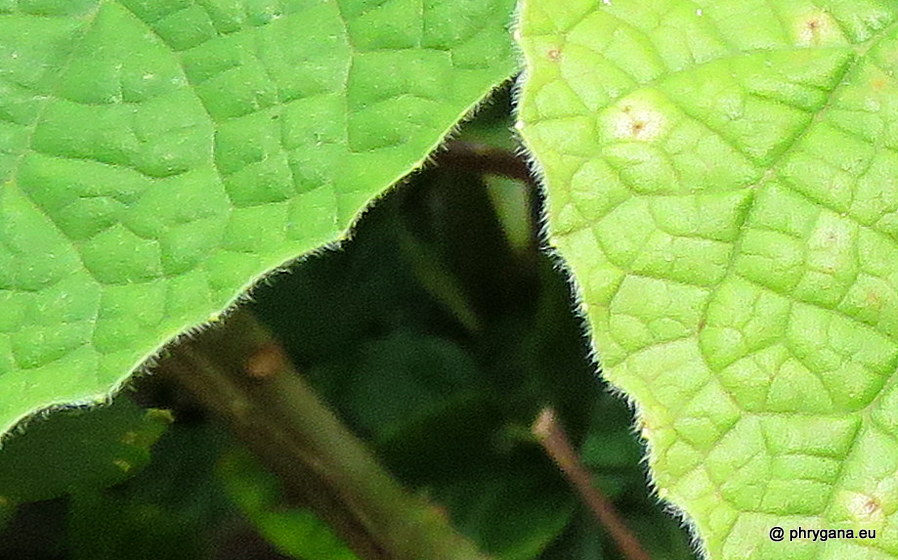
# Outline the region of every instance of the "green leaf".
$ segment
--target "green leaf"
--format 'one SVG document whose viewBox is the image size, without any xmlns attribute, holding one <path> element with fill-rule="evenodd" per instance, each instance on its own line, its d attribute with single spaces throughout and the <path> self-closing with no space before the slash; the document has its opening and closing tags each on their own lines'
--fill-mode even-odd
<svg viewBox="0 0 898 560">
<path fill-rule="evenodd" d="M 16 510 L 16 505 L 10 501 L 5 499 L 0 502 L 0 530 L 1 532 L 12 517 Z"/>
<path fill-rule="evenodd" d="M 286 506 L 282 497 L 280 486 L 276 478 L 268 472 L 245 450 L 234 448 L 220 459 L 216 471 L 230 497 L 265 538 L 282 553 L 301 560 L 357 560 L 356 556 L 333 532 L 330 527 L 307 509 Z"/>
<path fill-rule="evenodd" d="M 56 403 L 98 401 L 165 342 L 185 329 L 212 319 L 258 278 L 288 260 L 343 236 L 350 223 L 370 199 L 420 164 L 443 136 L 484 94 L 515 71 L 515 62 L 506 27 L 512 0 L 463 1 L 257 0 L 35 0 L 0 4 L 0 433 L 32 411 Z"/>
<path fill-rule="evenodd" d="M 898 558 L 898 541 L 887 536 L 898 519 L 898 389 L 894 383 L 898 354 L 898 140 L 893 123 L 898 122 L 898 4 L 890 1 L 624 0 L 562 2 L 526 0 L 519 29 L 528 67 L 519 112 L 524 138 L 546 173 L 551 240 L 575 273 L 596 349 L 608 378 L 636 401 L 658 492 L 689 513 L 712 559 Z M 877 529 L 878 539 L 772 542 L 767 532 L 772 528 Z"/>
<path fill-rule="evenodd" d="M 239 542 L 228 541 L 227 536 L 237 512 L 227 499 L 219 481 L 214 475 L 214 465 L 229 442 L 228 435 L 209 423 L 174 422 L 153 448 L 153 458 L 144 470 L 124 483 L 113 488 L 81 492 L 73 495 L 69 501 L 67 522 L 66 557 L 75 560 L 173 560 L 210 558 L 210 549 L 229 547 L 229 551 L 239 550 Z"/>
<path fill-rule="evenodd" d="M 171 421 L 171 415 L 166 411 L 153 409 L 145 410 L 126 399 L 119 399 L 113 404 L 91 410 L 64 411 L 42 419 L 34 419 L 25 433 L 10 438 L 0 455 L 0 511 L 5 505 L 53 498 L 68 493 L 76 493 L 115 485 L 132 476 L 150 461 L 150 447 L 163 433 Z"/>
<path fill-rule="evenodd" d="M 575 504 L 563 482 L 550 469 L 540 470 L 532 456 L 517 456 L 517 465 L 494 466 L 492 470 L 484 470 L 479 477 L 468 477 L 431 488 L 433 495 L 451 514 L 452 523 L 469 536 L 486 552 L 498 560 L 529 560 L 537 555 L 562 532 L 573 516 Z"/>
</svg>

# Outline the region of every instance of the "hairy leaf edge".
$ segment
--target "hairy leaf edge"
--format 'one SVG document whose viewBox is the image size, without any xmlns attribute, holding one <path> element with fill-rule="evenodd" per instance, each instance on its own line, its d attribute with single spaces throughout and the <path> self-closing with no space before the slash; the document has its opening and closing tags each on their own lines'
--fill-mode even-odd
<svg viewBox="0 0 898 560">
<path fill-rule="evenodd" d="M 341 250 L 345 244 L 352 241 L 357 225 L 371 209 L 396 188 L 400 187 L 412 175 L 432 163 L 437 153 L 457 135 L 462 126 L 476 116 L 480 109 L 488 103 L 494 92 L 513 80 L 515 73 L 519 72 L 523 59 L 518 52 L 516 67 L 502 80 L 493 84 L 472 103 L 468 104 L 430 146 L 424 156 L 420 158 L 395 177 L 367 202 L 356 214 L 350 223 L 337 238 L 284 262 L 280 265 L 256 275 L 238 289 L 236 294 L 221 311 L 215 312 L 206 321 L 193 325 L 188 325 L 174 333 L 165 336 L 155 349 L 144 356 L 112 385 L 108 391 L 79 398 L 45 403 L 37 406 L 0 428 L 0 451 L 7 439 L 25 431 L 30 423 L 62 410 L 91 408 L 109 405 L 114 397 L 122 392 L 133 378 L 151 374 L 161 358 L 168 355 L 184 340 L 191 340 L 223 321 L 244 304 L 253 300 L 253 292 L 258 286 L 269 285 L 281 274 L 289 274 L 293 268 L 308 260 Z M 517 16 L 517 8 L 512 20 L 508 25 L 513 31 Z"/>
<path fill-rule="evenodd" d="M 540 214 L 538 237 L 540 241 L 540 250 L 549 256 L 555 269 L 564 276 L 572 294 L 571 311 L 581 326 L 581 336 L 588 349 L 588 358 L 595 372 L 597 382 L 604 382 L 613 397 L 623 400 L 634 416 L 630 431 L 638 442 L 643 452 L 640 462 L 648 484 L 649 495 L 661 506 L 663 512 L 677 520 L 688 532 L 691 547 L 701 560 L 710 560 L 710 554 L 699 532 L 698 525 L 683 507 L 661 496 L 655 474 L 649 464 L 653 452 L 649 440 L 642 435 L 643 413 L 641 407 L 635 398 L 616 385 L 604 375 L 602 363 L 587 313 L 584 291 L 560 250 L 553 245 L 553 237 L 549 228 L 548 209 L 545 203 Z M 512 33 L 514 40 L 514 47 L 521 64 L 521 70 L 514 82 L 512 90 L 512 100 L 515 116 L 514 133 L 518 141 L 518 155 L 525 160 L 537 184 L 543 201 L 547 201 L 549 196 L 548 180 L 542 165 L 536 156 L 531 152 L 523 135 L 524 123 L 516 117 L 528 81 L 531 62 L 521 45 L 521 23 L 524 6 L 532 0 L 518 0 L 514 16 Z"/>
</svg>

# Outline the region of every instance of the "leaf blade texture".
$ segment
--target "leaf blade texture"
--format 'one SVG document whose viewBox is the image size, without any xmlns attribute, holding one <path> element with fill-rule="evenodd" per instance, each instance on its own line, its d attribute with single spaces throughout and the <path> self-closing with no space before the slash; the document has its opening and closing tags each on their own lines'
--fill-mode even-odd
<svg viewBox="0 0 898 560">
<path fill-rule="evenodd" d="M 214 317 L 263 275 L 291 259 L 341 237 L 367 202 L 415 167 L 484 94 L 514 71 L 516 64 L 506 26 L 513 4 L 508 0 L 477 2 L 261 1 L 51 0 L 0 4 L 0 396 L 0 434 L 32 411 L 56 403 L 98 401 L 167 340 Z"/>
<path fill-rule="evenodd" d="M 658 492 L 689 514 L 711 559 L 807 558 L 898 557 L 898 546 L 889 539 L 773 542 L 767 537 L 770 528 L 886 529 L 895 523 L 897 449 L 894 380 L 898 357 L 898 278 L 892 269 L 898 255 L 896 160 L 891 125 L 896 119 L 896 5 L 886 2 L 708 2 L 611 0 L 562 3 L 526 0 L 521 11 L 520 40 L 527 62 L 519 115 L 523 137 L 546 174 L 550 239 L 573 271 L 596 351 L 607 377 L 636 402 Z"/>
</svg>

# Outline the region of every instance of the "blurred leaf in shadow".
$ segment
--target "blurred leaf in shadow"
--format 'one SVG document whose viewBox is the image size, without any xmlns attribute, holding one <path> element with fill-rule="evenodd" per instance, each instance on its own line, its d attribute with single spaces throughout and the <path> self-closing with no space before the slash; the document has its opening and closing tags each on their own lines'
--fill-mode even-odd
<svg viewBox="0 0 898 560">
<path fill-rule="evenodd" d="M 147 468 L 125 484 L 99 491 L 77 493 L 72 497 L 69 513 L 69 536 L 73 560 L 169 560 L 207 557 L 215 531 L 236 514 L 214 475 L 213 467 L 227 437 L 211 425 L 175 423 L 155 446 L 153 460 Z"/>
<path fill-rule="evenodd" d="M 145 410 L 132 402 L 123 393 L 109 405 L 86 409 L 59 410 L 28 422 L 28 430 L 7 438 L 0 453 L 0 512 L 16 503 L 49 499 L 69 493 L 83 492 L 118 484 L 139 472 L 150 461 L 150 448 L 163 433 L 173 419 L 166 411 L 154 409 Z"/>
<path fill-rule="evenodd" d="M 225 453 L 217 463 L 216 471 L 230 498 L 254 524 L 263 536 L 281 552 L 299 560 L 358 560 L 355 555 L 333 532 L 330 527 L 307 510 L 297 507 L 289 507 L 282 502 L 280 487 L 277 479 L 263 468 L 246 450 L 235 447 Z"/>
<path fill-rule="evenodd" d="M 569 291 L 549 259 L 530 246 L 524 252 L 511 248 L 490 200 L 486 185 L 476 174 L 424 172 L 403 191 L 385 199 L 364 216 L 352 240 L 340 250 L 309 260 L 255 293 L 255 310 L 275 329 L 299 367 L 354 429 L 368 440 L 388 467 L 407 484 L 443 503 L 454 523 L 488 552 L 504 559 L 532 558 L 564 529 L 573 512 L 575 501 L 555 468 L 531 439 L 527 428 L 540 407 L 550 404 L 587 420 L 598 390 L 575 319 L 569 313 Z M 572 429 L 582 438 L 586 421 L 571 419 Z M 542 283 L 551 276 L 548 287 L 561 293 L 548 293 Z"/>
<path fill-rule="evenodd" d="M 540 249 L 538 223 L 540 196 L 522 163 L 496 147 L 513 147 L 507 98 L 461 130 L 463 154 L 437 153 L 435 167 L 420 172 L 378 202 L 359 220 L 352 239 L 339 248 L 308 259 L 254 292 L 253 309 L 284 342 L 295 363 L 347 423 L 369 442 L 389 469 L 406 484 L 442 504 L 453 523 L 489 553 L 500 559 L 559 558 L 590 560 L 609 547 L 601 527 L 583 513 L 564 480 L 530 435 L 529 426 L 542 407 L 555 407 L 573 443 L 583 445 L 597 482 L 639 526 L 657 524 L 664 535 L 669 525 L 684 543 L 683 531 L 648 498 L 639 445 L 631 432 L 632 416 L 624 404 L 604 390 L 590 357 L 580 318 L 575 313 L 570 283 L 558 263 Z M 673 543 L 671 558 L 686 558 Z"/>
</svg>

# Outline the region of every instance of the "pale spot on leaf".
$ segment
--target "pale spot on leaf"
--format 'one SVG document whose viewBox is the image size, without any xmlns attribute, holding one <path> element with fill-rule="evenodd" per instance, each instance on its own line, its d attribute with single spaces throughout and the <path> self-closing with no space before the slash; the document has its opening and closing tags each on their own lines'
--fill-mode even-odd
<svg viewBox="0 0 898 560">
<path fill-rule="evenodd" d="M 877 309 L 881 307 L 882 303 L 882 297 L 878 292 L 873 290 L 869 290 L 866 295 L 866 301 L 869 306 Z"/>
<path fill-rule="evenodd" d="M 880 92 L 884 90 L 889 86 L 889 82 L 886 78 L 879 77 L 872 80 L 870 84 L 871 89 L 876 92 Z"/>
<path fill-rule="evenodd" d="M 797 44 L 800 46 L 819 46 L 839 44 L 844 44 L 845 40 L 837 23 L 831 15 L 824 11 L 815 11 L 798 18 L 795 23 L 795 31 L 797 38 Z"/>
<path fill-rule="evenodd" d="M 877 521 L 884 519 L 884 515 L 882 505 L 877 497 L 861 493 L 848 493 L 845 497 L 846 501 L 845 505 L 850 514 L 858 521 L 868 522 Z"/>
<path fill-rule="evenodd" d="M 666 118 L 662 113 L 650 105 L 636 101 L 632 102 L 624 102 L 612 116 L 612 127 L 614 136 L 620 140 L 652 141 L 663 133 L 666 123 Z"/>
</svg>

